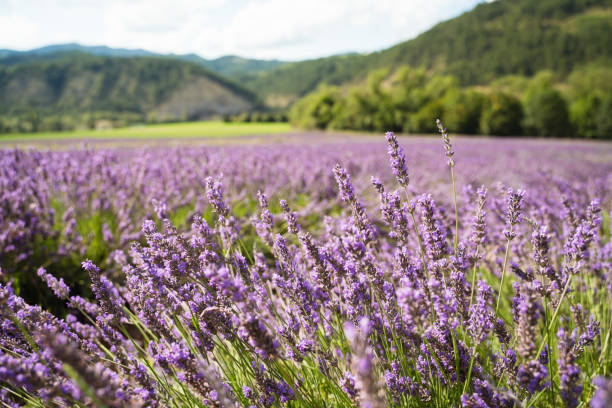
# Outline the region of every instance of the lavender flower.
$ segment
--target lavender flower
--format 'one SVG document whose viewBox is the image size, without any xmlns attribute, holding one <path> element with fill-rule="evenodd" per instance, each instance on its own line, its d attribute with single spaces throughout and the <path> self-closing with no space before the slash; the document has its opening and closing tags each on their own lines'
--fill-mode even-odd
<svg viewBox="0 0 612 408">
<path fill-rule="evenodd" d="M 517 373 L 517 381 L 530 396 L 539 391 L 540 391 L 549 386 L 549 384 L 546 380 L 548 377 L 548 371 L 547 366 L 536 360 L 532 360 L 527 363 L 520 366 Z"/>
<path fill-rule="evenodd" d="M 593 382 L 596 388 L 596 390 L 590 403 L 592 408 L 604 408 L 609 407 L 612 403 L 612 380 L 601 377 L 597 377 Z"/>
<path fill-rule="evenodd" d="M 119 406 L 123 404 L 130 405 L 130 396 L 123 387 L 119 375 L 115 372 L 105 367 L 99 363 L 93 364 L 89 364 L 85 355 L 71 342 L 67 336 L 56 333 L 41 333 L 40 337 L 46 348 L 46 352 L 63 363 L 68 365 L 76 371 L 81 379 L 87 383 L 94 391 L 96 399 L 108 406 Z"/>
<path fill-rule="evenodd" d="M 387 370 L 384 375 L 385 382 L 392 396 L 395 403 L 399 403 L 402 396 L 409 395 L 415 395 L 417 391 L 417 387 L 409 377 L 401 374 L 401 368 L 398 362 L 395 361 L 391 363 L 391 370 Z"/>
<path fill-rule="evenodd" d="M 487 190 L 484 185 L 479 188 L 477 192 L 478 198 L 475 206 L 473 219 L 472 224 L 472 230 L 469 239 L 472 244 L 475 253 L 477 248 L 483 243 L 486 233 L 486 224 L 485 219 L 486 213 L 484 209 L 486 202 Z"/>
<path fill-rule="evenodd" d="M 538 266 L 541 274 L 551 277 L 554 277 L 554 271 L 551 271 L 551 266 L 549 256 L 550 236 L 548 232 L 548 228 L 546 226 L 542 227 L 539 227 L 535 229 L 532 235 L 532 244 L 534 248 L 534 254 L 533 256 L 534 260 Z"/>
<path fill-rule="evenodd" d="M 101 275 L 99 268 L 89 260 L 82 262 L 82 267 L 89 273 L 92 284 L 92 290 L 100 304 L 102 311 L 106 314 L 105 319 L 111 321 L 115 321 L 119 319 L 123 316 L 123 301 L 114 285 L 105 276 Z"/>
<path fill-rule="evenodd" d="M 542 315 L 542 309 L 539 303 L 537 293 L 531 283 L 514 286 L 519 291 L 513 302 L 514 317 L 517 322 L 517 330 L 516 337 L 518 340 L 517 349 L 517 353 L 521 358 L 526 359 L 533 358 L 535 353 L 535 342 L 538 323 Z"/>
<path fill-rule="evenodd" d="M 468 330 L 477 345 L 486 339 L 494 327 L 494 318 L 492 310 L 490 308 L 490 304 L 492 296 L 492 290 L 488 284 L 484 281 L 478 281 L 478 292 L 475 304 L 472 305 L 470 309 L 470 318 L 467 326 Z"/>
<path fill-rule="evenodd" d="M 220 216 L 227 217 L 229 216 L 229 209 L 225 203 L 223 193 L 223 188 L 221 182 L 217 180 L 212 177 L 207 177 L 205 181 L 206 183 L 208 200 L 215 210 Z"/>
<path fill-rule="evenodd" d="M 52 275 L 47 273 L 45 269 L 41 267 L 37 271 L 38 276 L 42 278 L 50 289 L 51 289 L 58 298 L 63 299 L 68 299 L 70 292 L 69 288 L 61 277 L 59 280 Z"/>
<path fill-rule="evenodd" d="M 560 386 L 561 396 L 566 406 L 570 408 L 575 408 L 578 404 L 583 388 L 580 382 L 580 368 L 575 364 L 578 357 L 575 348 L 576 339 L 574 334 L 570 335 L 561 327 L 557 332 L 559 355 L 560 357 L 558 361 L 560 381 Z"/>
<path fill-rule="evenodd" d="M 257 348 L 257 349 L 263 358 L 273 358 L 277 356 L 278 343 L 269 333 L 262 320 L 252 315 L 246 315 L 242 322 L 242 326 L 248 335 L 249 340 L 252 345 Z"/>
<path fill-rule="evenodd" d="M 490 384 L 482 380 L 476 379 L 474 382 L 474 393 L 470 395 L 465 394 L 461 396 L 462 407 L 467 408 L 492 408 L 496 407 L 509 408 L 516 407 L 519 403 L 518 399 L 509 393 L 497 390 Z"/>
<path fill-rule="evenodd" d="M 399 144 L 397 139 L 393 132 L 386 132 L 385 136 L 388 144 L 388 153 L 392 170 L 400 186 L 407 187 L 409 183 L 409 179 L 408 170 L 406 164 L 406 159 L 402 148 Z"/>
<path fill-rule="evenodd" d="M 429 193 L 418 197 L 418 203 L 421 213 L 422 230 L 424 235 L 424 244 L 426 252 L 431 259 L 435 261 L 441 258 L 448 253 L 448 245 L 446 241 L 446 236 L 440 227 L 440 223 L 436 218 L 436 207 L 432 197 Z"/>
<path fill-rule="evenodd" d="M 506 224 L 506 229 L 503 230 L 504 234 L 508 240 L 513 240 L 516 236 L 515 226 L 521 221 L 522 215 L 523 202 L 525 194 L 524 190 L 517 190 L 516 192 L 510 188 L 507 192 L 507 201 Z"/>
<path fill-rule="evenodd" d="M 297 234 L 300 229 L 295 212 L 292 212 L 286 200 L 280 200 L 280 205 L 285 216 L 288 225 L 288 229 L 290 233 Z"/>
<path fill-rule="evenodd" d="M 268 205 L 268 200 L 266 195 L 260 191 L 257 192 L 260 209 L 260 215 L 259 219 L 254 222 L 257 233 L 268 245 L 272 245 L 273 217 L 269 210 Z"/>
<path fill-rule="evenodd" d="M 333 170 L 335 177 L 337 183 L 340 191 L 340 195 L 343 201 L 350 204 L 352 208 L 353 218 L 353 222 L 358 229 L 364 244 L 366 244 L 374 239 L 375 231 L 373 226 L 368 219 L 364 207 L 356 198 L 353 186 L 350 177 L 344 168 L 343 168 L 337 163 Z"/>
<path fill-rule="evenodd" d="M 586 217 L 582 220 L 568 240 L 565 245 L 565 252 L 568 257 L 575 262 L 577 262 L 588 257 L 588 248 L 592 241 L 596 238 L 598 229 L 601 221 L 599 200 L 593 200 L 588 207 Z"/>
<path fill-rule="evenodd" d="M 341 164 L 336 164 L 333 169 L 334 175 L 339 188 L 341 198 L 344 202 L 348 203 L 352 203 L 356 201 L 354 189 L 351 180 L 350 176 L 344 168 L 339 165 Z"/>
<path fill-rule="evenodd" d="M 556 144 L 487 140 L 450 142 L 447 131 L 439 124 L 450 169 L 463 156 L 466 199 L 455 202 L 439 175 L 439 145 L 426 140 L 399 140 L 390 134 L 385 141 L 314 143 L 315 135 L 278 146 L 184 146 L 34 150 L 0 150 L 0 406 L 168 406 L 197 405 L 216 407 L 337 406 L 430 406 L 503 407 L 546 404 L 552 399 L 567 406 L 585 405 L 594 391 L 592 406 L 609 404 L 609 379 L 586 383 L 605 359 L 609 327 L 594 318 L 609 316 L 608 293 L 612 293 L 612 244 L 605 235 L 610 202 L 608 146 L 573 143 Z M 500 299 L 508 294 L 497 273 L 502 262 L 517 290 L 510 309 L 505 298 L 493 314 L 491 285 Z M 278 198 L 288 230 L 276 231 L 273 204 L 259 190 Z M 34 278 L 36 273 L 66 304 L 66 314 Z M 83 261 L 94 290 L 88 291 L 73 263 Z M 529 186 L 529 196 L 503 187 L 509 183 Z M 408 180 L 407 162 L 417 163 L 419 177 Z M 301 225 L 286 201 L 299 203 Z M 384 176 L 371 181 L 375 191 L 366 187 L 371 172 Z M 36 304 L 54 304 L 55 316 Z M 384 189 L 396 178 L 401 190 Z M 410 201 L 401 198 L 410 180 Z M 558 336 L 544 329 L 561 326 Z M 393 174 L 383 171 L 390 160 Z M 100 268 L 85 259 L 94 256 Z M 348 322 L 344 339 L 341 321 Z M 38 265 L 60 273 L 53 276 Z M 499 256 L 505 244 L 509 256 Z M 256 197 L 259 208 L 248 205 Z"/>
<path fill-rule="evenodd" d="M 448 159 L 448 163 L 449 167 L 454 167 L 455 163 L 453 158 L 454 154 L 447 130 L 444 127 L 440 119 L 436 119 L 436 124 L 441 135 L 442 139 L 444 143 L 445 153 Z"/>
<path fill-rule="evenodd" d="M 359 323 L 359 329 L 351 323 L 345 323 L 344 328 L 345 334 L 352 350 L 351 367 L 352 372 L 355 376 L 355 384 L 359 392 L 360 405 L 365 408 L 383 408 L 385 405 L 381 394 L 382 390 L 374 372 L 373 361 L 373 353 L 367 342 L 367 338 L 371 329 L 370 322 L 367 318 L 363 318 Z"/>
</svg>

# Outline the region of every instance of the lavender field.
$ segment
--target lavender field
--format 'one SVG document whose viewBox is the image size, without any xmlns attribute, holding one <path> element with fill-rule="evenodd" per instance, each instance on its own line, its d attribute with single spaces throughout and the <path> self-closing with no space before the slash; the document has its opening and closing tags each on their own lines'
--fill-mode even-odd
<svg viewBox="0 0 612 408">
<path fill-rule="evenodd" d="M 420 138 L 323 136 L 317 133 L 287 136 L 282 143 L 237 143 L 214 146 L 192 144 L 73 147 L 0 150 L 0 402 L 7 407 L 530 407 L 611 407 L 612 403 L 612 246 L 609 235 L 612 204 L 612 143 L 542 140 L 449 138 L 442 128 L 440 138 Z"/>
</svg>

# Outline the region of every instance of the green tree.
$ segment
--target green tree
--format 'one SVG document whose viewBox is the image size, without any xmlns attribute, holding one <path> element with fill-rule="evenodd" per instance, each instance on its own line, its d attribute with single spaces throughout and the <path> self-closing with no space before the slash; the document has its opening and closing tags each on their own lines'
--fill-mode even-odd
<svg viewBox="0 0 612 408">
<path fill-rule="evenodd" d="M 603 99 L 601 103 L 597 112 L 596 119 L 597 126 L 596 129 L 596 136 L 601 139 L 612 139 L 612 94 L 607 94 Z"/>
<path fill-rule="evenodd" d="M 522 130 L 521 123 L 523 119 L 523 110 L 520 102 L 515 96 L 499 92 L 491 95 L 490 96 L 483 111 L 480 123 L 481 130 L 484 134 L 501 136 L 518 135 L 522 134 Z"/>
<path fill-rule="evenodd" d="M 600 107 L 602 104 L 602 98 L 600 94 L 592 93 L 575 100 L 570 107 L 570 115 L 571 121 L 575 128 L 578 135 L 584 138 L 597 138 L 598 129 L 597 118 Z"/>
<path fill-rule="evenodd" d="M 551 87 L 547 86 L 536 90 L 528 94 L 524 105 L 525 117 L 524 126 L 527 133 L 543 136 L 551 137 L 556 136 L 561 137 L 568 136 L 572 133 L 567 104 L 564 99 L 558 91 Z"/>
<path fill-rule="evenodd" d="M 30 124 L 30 128 L 32 132 L 36 132 L 39 130 L 42 120 L 40 113 L 38 111 L 34 109 L 30 109 L 27 113 L 26 118 L 27 122 Z"/>
<path fill-rule="evenodd" d="M 604 94 L 612 93 L 612 69 L 609 64 L 597 64 L 593 63 L 575 69 L 567 79 L 567 95 L 569 100 L 572 101 L 591 95 L 595 92 Z"/>
<path fill-rule="evenodd" d="M 342 97 L 339 88 L 323 86 L 318 90 L 308 95 L 294 104 L 290 113 L 291 123 L 297 126 L 308 128 L 325 129 L 339 115 L 342 103 Z"/>
<path fill-rule="evenodd" d="M 451 132 L 465 134 L 478 134 L 480 131 L 480 120 L 485 100 L 485 96 L 480 92 L 472 90 L 465 90 L 467 91 L 454 92 L 448 95 L 444 102 L 444 123 Z"/>
<path fill-rule="evenodd" d="M 404 131 L 412 133 L 433 133 L 437 132 L 437 127 L 435 123 L 436 118 L 444 117 L 444 105 L 441 99 L 437 99 L 428 103 L 417 112 L 409 117 L 409 121 L 405 126 Z"/>
</svg>

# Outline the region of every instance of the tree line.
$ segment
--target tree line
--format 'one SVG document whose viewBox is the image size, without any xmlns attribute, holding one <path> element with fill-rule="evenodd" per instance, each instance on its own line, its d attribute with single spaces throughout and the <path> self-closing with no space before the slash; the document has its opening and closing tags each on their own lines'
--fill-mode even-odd
<svg viewBox="0 0 612 408">
<path fill-rule="evenodd" d="M 391 74 L 386 70 L 373 71 L 364 83 L 343 87 L 323 85 L 294 104 L 290 112 L 290 120 L 295 126 L 312 129 L 341 129 L 378 132 L 388 130 L 407 133 L 431 133 L 436 131 L 433 118 L 440 117 L 451 132 L 460 134 L 510 136 L 530 135 L 546 137 L 575 137 L 597 139 L 612 139 L 612 69 L 602 65 L 592 64 L 575 69 L 568 77 L 562 79 L 550 71 L 542 71 L 531 77 L 515 76 L 505 76 L 485 85 L 462 87 L 458 78 L 452 75 L 433 74 L 422 68 L 402 67 Z"/>
</svg>

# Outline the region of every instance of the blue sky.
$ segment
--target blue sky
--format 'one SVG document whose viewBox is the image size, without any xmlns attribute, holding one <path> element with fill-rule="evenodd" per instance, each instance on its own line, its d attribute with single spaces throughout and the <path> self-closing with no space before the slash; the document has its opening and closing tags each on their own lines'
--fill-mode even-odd
<svg viewBox="0 0 612 408">
<path fill-rule="evenodd" d="M 314 58 L 348 52 L 369 52 L 381 49 L 414 37 L 439 22 L 458 15 L 484 0 L 200 0 L 0 0 L 0 48 L 18 49 L 23 50 L 51 44 L 77 42 L 87 45 L 104 45 L 127 48 L 140 48 L 163 53 L 195 53 L 207 58 L 231 54 L 257 58 L 295 60 Z"/>
</svg>

